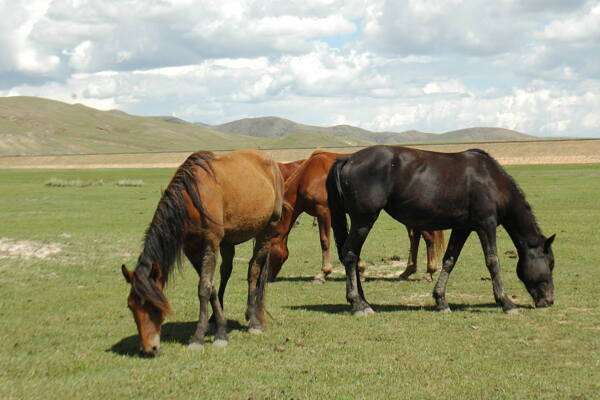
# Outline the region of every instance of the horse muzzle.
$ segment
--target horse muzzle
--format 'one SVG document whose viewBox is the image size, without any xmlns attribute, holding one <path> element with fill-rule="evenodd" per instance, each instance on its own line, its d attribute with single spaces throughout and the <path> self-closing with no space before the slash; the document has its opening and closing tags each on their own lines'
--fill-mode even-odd
<svg viewBox="0 0 600 400">
<path fill-rule="evenodd" d="M 535 303 L 536 308 L 541 308 L 548 307 L 554 304 L 554 300 L 552 299 L 543 298 L 538 300 Z"/>
</svg>

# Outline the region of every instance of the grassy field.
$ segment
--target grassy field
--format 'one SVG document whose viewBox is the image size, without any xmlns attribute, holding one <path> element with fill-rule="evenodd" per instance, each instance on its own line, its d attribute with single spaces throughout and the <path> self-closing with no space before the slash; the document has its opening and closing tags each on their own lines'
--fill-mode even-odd
<svg viewBox="0 0 600 400">
<path fill-rule="evenodd" d="M 431 293 L 434 284 L 416 280 L 401 283 L 390 276 L 393 255 L 405 259 L 409 248 L 404 228 L 386 216 L 379 219 L 363 250 L 369 273 L 364 289 L 377 314 L 364 318 L 351 318 L 345 298 L 345 282 L 338 262 L 333 281 L 317 286 L 310 281 L 321 262 L 317 230 L 306 217 L 290 236 L 290 257 L 277 281 L 269 285 L 267 299 L 272 319 L 263 336 L 248 335 L 244 318 L 249 245 L 238 246 L 235 268 L 225 298 L 230 344 L 225 349 L 208 346 L 197 352 L 188 351 L 185 344 L 194 331 L 198 310 L 195 274 L 188 264 L 174 276 L 167 293 L 176 314 L 164 324 L 161 357 L 143 360 L 135 355 L 138 347 L 137 331 L 125 301 L 128 290 L 119 270 L 122 263 L 134 268 L 143 233 L 152 216 L 161 191 L 174 171 L 170 169 L 44 170 L 0 170 L 0 399 L 111 399 L 115 398 L 306 399 L 438 398 L 459 399 L 596 399 L 600 390 L 600 312 L 597 286 L 600 276 L 598 269 L 600 164 L 508 167 L 526 194 L 545 234 L 556 233 L 555 306 L 545 309 L 530 309 L 531 300 L 514 273 L 516 262 L 506 252 L 514 249 L 504 230 L 498 233 L 504 284 L 516 303 L 523 306 L 518 316 L 505 315 L 495 304 L 478 240 L 471 236 L 447 285 L 452 314 L 435 313 Z"/>
</svg>

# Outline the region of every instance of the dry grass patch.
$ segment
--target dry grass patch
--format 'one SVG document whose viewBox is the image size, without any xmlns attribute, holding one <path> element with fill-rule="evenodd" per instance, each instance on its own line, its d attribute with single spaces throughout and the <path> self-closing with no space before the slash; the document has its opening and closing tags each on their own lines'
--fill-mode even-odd
<svg viewBox="0 0 600 400">
<path fill-rule="evenodd" d="M 103 180 L 82 180 L 78 179 L 74 180 L 67 180 L 56 178 L 52 178 L 45 182 L 45 185 L 51 187 L 82 187 L 99 186 L 103 186 L 104 184 Z"/>
<path fill-rule="evenodd" d="M 116 186 L 129 187 L 140 187 L 144 184 L 143 180 L 139 179 L 120 179 L 115 182 Z"/>
<path fill-rule="evenodd" d="M 0 259 L 13 258 L 19 258 L 30 259 L 35 258 L 40 259 L 44 259 L 51 255 L 58 253 L 62 250 L 61 245 L 57 243 L 44 243 L 36 241 L 26 240 L 15 240 L 8 238 L 0 238 Z"/>
</svg>

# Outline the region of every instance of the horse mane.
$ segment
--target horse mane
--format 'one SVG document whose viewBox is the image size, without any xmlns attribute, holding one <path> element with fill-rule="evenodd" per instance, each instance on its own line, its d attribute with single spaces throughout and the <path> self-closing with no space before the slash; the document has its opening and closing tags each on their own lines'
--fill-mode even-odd
<svg viewBox="0 0 600 400">
<path fill-rule="evenodd" d="M 172 272 L 174 263 L 181 267 L 181 252 L 184 236 L 184 232 L 188 226 L 190 217 L 186 203 L 185 193 L 189 196 L 194 206 L 201 215 L 210 219 L 199 196 L 195 171 L 197 166 L 211 175 L 215 176 L 210 163 L 216 158 L 212 152 L 202 151 L 194 153 L 187 158 L 176 171 L 168 186 L 164 191 L 158 204 L 153 218 L 145 233 L 143 243 L 143 249 L 139 257 L 135 273 L 136 278 L 133 282 L 133 289 L 142 300 L 147 300 L 162 310 L 169 310 L 168 301 L 150 278 L 154 264 L 158 264 L 165 285 Z"/>
<path fill-rule="evenodd" d="M 521 188 L 511 175 L 505 170 L 497 160 L 484 150 L 478 149 L 470 149 L 466 152 L 477 153 L 487 158 L 508 181 L 513 190 L 513 198 L 517 198 L 521 200 L 523 204 L 524 209 L 531 218 L 532 223 L 537 233 L 541 234 L 541 230 L 533 213 L 532 207 L 527 200 L 525 194 Z"/>
</svg>

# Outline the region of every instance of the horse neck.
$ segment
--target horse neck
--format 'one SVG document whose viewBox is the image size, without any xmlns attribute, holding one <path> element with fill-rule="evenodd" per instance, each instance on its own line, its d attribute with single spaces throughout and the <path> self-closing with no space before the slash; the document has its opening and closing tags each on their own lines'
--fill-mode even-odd
<svg viewBox="0 0 600 400">
<path fill-rule="evenodd" d="M 158 264 L 162 271 L 161 277 L 164 282 L 166 282 L 173 265 L 177 261 L 179 261 L 180 252 L 183 242 L 183 227 L 181 219 L 183 215 L 179 215 L 167 212 L 160 212 L 161 208 L 159 204 L 159 208 L 145 234 L 142 252 L 141 252 L 138 265 L 149 265 Z"/>
<path fill-rule="evenodd" d="M 531 209 L 529 205 L 521 194 L 520 194 L 512 201 L 505 218 L 503 225 L 511 238 L 520 256 L 524 255 L 526 249 L 539 245 L 541 233 Z"/>
<path fill-rule="evenodd" d="M 276 231 L 276 236 L 280 237 L 284 237 L 288 235 L 292 228 L 294 223 L 299 215 L 303 210 L 299 210 L 298 207 L 302 204 L 299 200 L 296 191 L 289 191 L 287 186 L 284 197 L 284 204 L 280 221 L 277 226 Z"/>
</svg>

